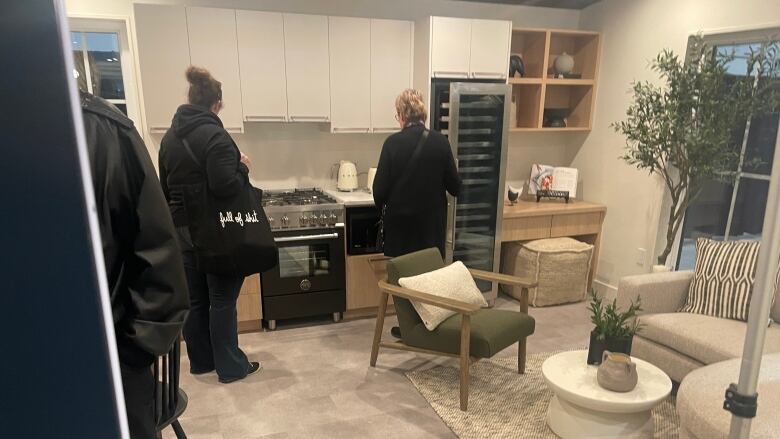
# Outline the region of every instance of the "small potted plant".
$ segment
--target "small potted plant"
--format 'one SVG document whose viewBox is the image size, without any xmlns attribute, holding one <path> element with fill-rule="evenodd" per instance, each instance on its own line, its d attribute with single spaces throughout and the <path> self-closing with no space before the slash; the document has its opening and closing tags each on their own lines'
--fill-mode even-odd
<svg viewBox="0 0 780 439">
<path fill-rule="evenodd" d="M 590 338 L 587 363 L 593 365 L 597 365 L 601 363 L 604 350 L 630 355 L 633 337 L 642 327 L 636 318 L 641 309 L 641 298 L 637 297 L 636 303 L 632 301 L 627 310 L 620 312 L 617 307 L 616 300 L 605 305 L 603 300 L 593 291 L 591 295 L 591 300 L 589 306 L 591 313 L 591 320 L 594 325 Z"/>
</svg>

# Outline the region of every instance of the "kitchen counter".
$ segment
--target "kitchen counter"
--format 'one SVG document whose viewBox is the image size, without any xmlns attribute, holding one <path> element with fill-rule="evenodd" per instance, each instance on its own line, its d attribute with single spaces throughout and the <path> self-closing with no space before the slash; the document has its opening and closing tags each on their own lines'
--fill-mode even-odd
<svg viewBox="0 0 780 439">
<path fill-rule="evenodd" d="M 373 196 L 364 189 L 359 189 L 353 192 L 343 192 L 336 189 L 324 189 L 324 192 L 335 199 L 338 203 L 342 204 L 346 207 L 369 206 L 374 205 L 374 201 Z"/>
</svg>

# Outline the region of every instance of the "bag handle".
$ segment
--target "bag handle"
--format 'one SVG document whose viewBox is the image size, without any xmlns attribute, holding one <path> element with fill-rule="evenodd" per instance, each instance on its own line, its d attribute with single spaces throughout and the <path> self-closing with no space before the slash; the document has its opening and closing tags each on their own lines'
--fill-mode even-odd
<svg viewBox="0 0 780 439">
<path fill-rule="evenodd" d="M 404 186 L 411 176 L 412 172 L 416 167 L 420 153 L 421 153 L 422 147 L 426 142 L 430 131 L 425 127 L 410 159 L 404 173 L 391 189 L 388 201 L 394 198 L 394 196 L 399 189 Z"/>
<path fill-rule="evenodd" d="M 193 162 L 197 164 L 199 168 L 203 169 L 204 167 L 200 161 L 194 153 L 189 143 L 184 137 L 180 137 L 180 139 L 185 149 L 189 156 L 193 161 Z"/>
</svg>

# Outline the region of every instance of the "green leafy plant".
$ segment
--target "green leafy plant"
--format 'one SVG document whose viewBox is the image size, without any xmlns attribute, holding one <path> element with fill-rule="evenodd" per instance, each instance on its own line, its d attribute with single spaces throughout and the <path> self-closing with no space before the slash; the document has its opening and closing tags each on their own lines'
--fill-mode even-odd
<svg viewBox="0 0 780 439">
<path fill-rule="evenodd" d="M 591 313 L 591 320 L 595 327 L 594 330 L 598 340 L 603 341 L 609 339 L 633 337 L 637 332 L 641 330 L 641 325 L 635 317 L 642 311 L 641 302 L 641 297 L 637 297 L 636 303 L 632 301 L 628 309 L 622 312 L 619 311 L 616 303 L 616 299 L 609 303 L 605 304 L 602 298 L 593 291 L 589 305 L 589 309 Z"/>
<path fill-rule="evenodd" d="M 671 208 L 668 218 L 665 247 L 658 256 L 658 265 L 665 265 L 681 226 L 686 209 L 700 194 L 706 182 L 713 180 L 734 182 L 739 162 L 746 160 L 742 151 L 742 136 L 746 122 L 753 117 L 777 111 L 780 100 L 780 52 L 776 43 L 751 44 L 748 55 L 741 54 L 739 59 L 745 58 L 746 70 L 738 75 L 730 72 L 736 65 L 737 54 L 732 50 L 714 49 L 698 36 L 691 38 L 686 59 L 681 59 L 670 50 L 664 50 L 651 61 L 651 68 L 661 79 L 660 85 L 646 81 L 632 83 L 633 101 L 628 108 L 626 119 L 612 124 L 613 129 L 626 137 L 626 149 L 622 159 L 637 168 L 661 177 L 671 199 Z"/>
</svg>

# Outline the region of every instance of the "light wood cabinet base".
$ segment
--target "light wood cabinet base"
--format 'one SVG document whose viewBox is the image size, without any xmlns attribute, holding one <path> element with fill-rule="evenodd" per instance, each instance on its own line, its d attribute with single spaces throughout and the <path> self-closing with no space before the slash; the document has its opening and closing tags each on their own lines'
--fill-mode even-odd
<svg viewBox="0 0 780 439">
<path fill-rule="evenodd" d="M 258 332 L 263 330 L 261 320 L 248 320 L 244 321 L 238 321 L 238 332 L 241 333 Z"/>
<path fill-rule="evenodd" d="M 372 318 L 376 317 L 378 311 L 378 307 L 368 307 L 359 309 L 349 310 L 344 313 L 343 317 L 345 321 L 351 320 L 355 320 L 365 318 Z M 392 315 L 396 314 L 394 306 L 390 303 L 387 308 L 387 314 Z"/>
</svg>

